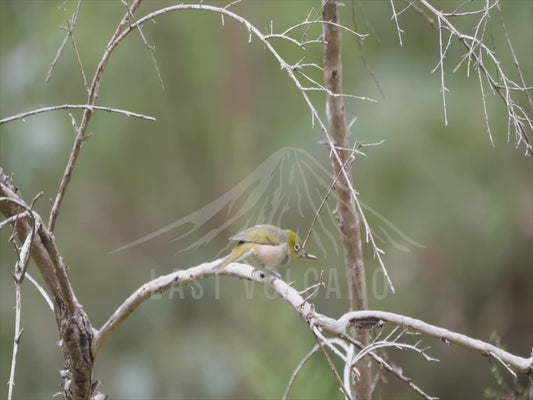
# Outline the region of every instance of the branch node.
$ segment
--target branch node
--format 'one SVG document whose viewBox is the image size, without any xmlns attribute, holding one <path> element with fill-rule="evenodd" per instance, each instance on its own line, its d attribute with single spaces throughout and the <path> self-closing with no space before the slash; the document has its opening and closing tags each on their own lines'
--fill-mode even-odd
<svg viewBox="0 0 533 400">
<path fill-rule="evenodd" d="M 17 335 L 15 339 L 15 343 L 18 345 L 20 342 L 20 340 L 24 331 L 24 328 L 21 328 L 21 329 Z"/>
<path fill-rule="evenodd" d="M 438 339 L 443 342 L 443 343 L 447 345 L 452 346 L 452 344 L 449 339 L 442 337 Z"/>
<path fill-rule="evenodd" d="M 364 328 L 369 329 L 377 327 L 382 327 L 384 326 L 384 322 L 380 319 L 375 317 L 367 317 L 365 318 L 354 318 L 349 321 L 353 325 L 358 328 Z"/>
</svg>

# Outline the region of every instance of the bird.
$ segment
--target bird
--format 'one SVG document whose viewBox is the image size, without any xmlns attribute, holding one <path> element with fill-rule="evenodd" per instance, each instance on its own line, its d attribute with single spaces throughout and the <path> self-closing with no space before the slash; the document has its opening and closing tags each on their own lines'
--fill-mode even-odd
<svg viewBox="0 0 533 400">
<path fill-rule="evenodd" d="M 287 264 L 294 258 L 303 258 L 316 259 L 316 257 L 303 249 L 302 241 L 297 233 L 289 229 L 282 229 L 276 226 L 267 224 L 261 224 L 244 230 L 229 238 L 229 240 L 237 242 L 229 255 L 224 258 L 216 270 L 222 269 L 232 262 L 245 261 L 250 262 L 253 266 L 271 273 L 280 279 L 282 277 L 273 269 L 279 266 Z"/>
</svg>

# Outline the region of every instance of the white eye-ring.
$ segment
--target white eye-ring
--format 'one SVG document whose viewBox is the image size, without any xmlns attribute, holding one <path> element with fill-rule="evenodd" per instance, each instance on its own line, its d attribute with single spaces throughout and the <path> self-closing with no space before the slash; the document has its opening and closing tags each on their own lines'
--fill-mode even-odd
<svg viewBox="0 0 533 400">
<path fill-rule="evenodd" d="M 301 247 L 299 243 L 296 243 L 294 246 L 294 250 L 297 252 L 299 252 L 301 249 Z"/>
</svg>

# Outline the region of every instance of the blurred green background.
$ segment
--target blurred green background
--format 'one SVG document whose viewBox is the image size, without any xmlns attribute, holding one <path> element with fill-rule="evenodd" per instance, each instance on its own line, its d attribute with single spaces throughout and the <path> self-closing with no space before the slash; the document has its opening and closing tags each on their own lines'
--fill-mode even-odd
<svg viewBox="0 0 533 400">
<path fill-rule="evenodd" d="M 130 293 L 152 277 L 214 259 L 232 234 L 247 224 L 246 215 L 197 249 L 175 254 L 223 224 L 228 214 L 221 212 L 181 241 L 170 241 L 184 232 L 171 232 L 124 251 L 108 254 L 114 249 L 189 215 L 233 188 L 276 151 L 297 147 L 329 171 L 330 166 L 322 132 L 317 128 L 300 93 L 264 46 L 239 23 L 209 12 L 186 11 L 164 15 L 142 29 L 152 46 L 165 84 L 162 90 L 148 51 L 138 33 L 130 34 L 110 59 L 98 104 L 156 116 L 153 122 L 97 111 L 90 124 L 91 137 L 83 148 L 57 224 L 56 241 L 70 269 L 74 290 L 97 328 Z M 373 214 L 367 215 L 386 253 L 384 258 L 397 292 L 388 292 L 370 248 L 365 246 L 370 308 L 402 313 L 487 341 L 495 331 L 510 352 L 528 357 L 533 343 L 533 251 L 533 194 L 531 161 L 507 139 L 507 116 L 501 100 L 486 90 L 495 148 L 491 146 L 484 121 L 476 70 L 468 80 L 465 69 L 452 73 L 463 51 L 454 41 L 446 62 L 448 126 L 444 126 L 439 72 L 430 73 L 439 60 L 438 35 L 424 18 L 411 9 L 402 14 L 403 48 L 399 44 L 389 2 L 361 2 L 357 17 L 360 31 L 377 33 L 365 41 L 365 54 L 386 94 L 384 100 L 361 61 L 356 42 L 349 35 L 344 38 L 345 92 L 379 99 L 377 104 L 349 98 L 346 103 L 348 119 L 357 118 L 351 136 L 366 143 L 385 141 L 381 146 L 364 148 L 367 156 L 358 158 L 353 171 L 360 198 L 421 247 L 404 239 Z M 193 287 L 167 293 L 142 305 L 103 348 L 96 361 L 95 377 L 102 380 L 101 390 L 116 399 L 249 398 L 280 398 L 295 367 L 316 342 L 292 308 L 259 286 L 229 278 L 210 278 Z M 0 118 L 50 105 L 85 103 L 86 96 L 72 44 L 68 43 L 47 85 L 43 81 L 64 35 L 65 16 L 60 1 L 0 1 Z M 75 137 L 67 111 L 55 111 L 0 126 L 0 166 L 11 175 L 27 202 L 43 190 L 36 209 L 47 218 Z M 15 392 L 17 398 L 49 398 L 59 390 L 62 363 L 53 314 L 28 281 L 24 287 L 22 323 L 24 330 L 18 359 Z M 388 355 L 427 393 L 444 398 L 483 398 L 487 387 L 497 387 L 490 371 L 494 364 L 476 353 L 422 337 L 439 363 L 429 363 L 417 354 L 389 350 Z M 89 81 L 125 8 L 119 1 L 84 1 L 75 32 L 81 58 Z M 314 298 L 319 311 L 335 317 L 345 313 L 348 304 L 342 256 L 331 241 L 325 241 L 325 252 L 312 236 L 308 249 L 321 255 L 317 264 L 295 261 L 289 273 L 299 290 L 309 281 L 305 271 L 325 269 L 328 287 Z M 0 232 L 0 382 L 8 382 L 14 326 L 14 249 L 6 242 L 12 232 L 7 227 Z M 277 33 L 304 20 L 311 10 L 320 9 L 319 1 L 247 1 L 232 8 L 267 34 L 271 20 Z M 528 87 L 533 84 L 533 2 L 515 0 L 500 4 Z M 294 384 L 291 399 L 342 398 L 323 355 L 314 355 Z M 322 62 L 322 45 L 309 45 L 307 52 L 279 39 L 273 43 L 288 62 Z M 281 215 L 282 226 L 308 230 L 314 209 L 304 201 Z M 376 391 L 376 398 L 409 399 L 416 394 L 388 374 Z M 511 77 L 517 80 L 497 13 L 491 21 L 494 45 Z M 152 1 L 143 4 L 136 17 L 172 3 Z M 333 201 L 323 213 L 325 227 L 335 234 L 331 216 Z M 324 115 L 324 94 L 310 93 L 316 107 Z M 437 1 L 437 8 L 452 11 L 461 2 Z M 353 28 L 350 2 L 343 9 L 343 21 Z M 457 24 L 471 34 L 473 19 L 464 18 Z M 281 190 L 291 191 L 303 183 L 293 180 Z M 321 27 L 315 25 L 307 34 L 316 39 Z M 313 186 L 313 190 L 324 195 L 328 186 Z M 28 271 L 42 283 L 34 264 Z M 71 111 L 79 124 L 83 112 Z M 76 4 L 65 2 L 69 16 Z M 321 82 L 321 71 L 310 75 Z"/>
</svg>

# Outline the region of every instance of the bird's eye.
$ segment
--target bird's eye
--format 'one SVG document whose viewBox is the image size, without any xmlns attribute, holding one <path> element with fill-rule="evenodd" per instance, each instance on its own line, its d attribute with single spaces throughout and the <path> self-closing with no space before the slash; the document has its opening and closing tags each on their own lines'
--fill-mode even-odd
<svg viewBox="0 0 533 400">
<path fill-rule="evenodd" d="M 295 251 L 298 252 L 301 250 L 301 245 L 298 243 L 297 242 L 294 246 Z"/>
</svg>

